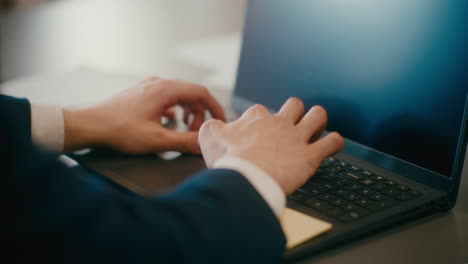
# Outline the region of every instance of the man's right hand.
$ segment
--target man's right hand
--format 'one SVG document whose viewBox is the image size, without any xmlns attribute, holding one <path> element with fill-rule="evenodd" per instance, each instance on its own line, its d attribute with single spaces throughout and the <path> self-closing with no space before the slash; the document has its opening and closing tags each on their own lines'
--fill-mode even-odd
<svg viewBox="0 0 468 264">
<path fill-rule="evenodd" d="M 279 112 L 273 115 L 262 105 L 256 105 L 246 110 L 240 118 L 234 122 L 227 124 L 222 121 L 212 119 L 203 124 L 199 133 L 199 140 L 202 153 L 208 167 L 212 166 L 215 161 L 224 156 L 232 156 L 242 158 L 261 168 L 275 180 L 281 187 L 287 196 L 305 183 L 316 170 L 324 159 L 340 151 L 343 147 L 343 138 L 336 132 L 329 133 L 325 137 L 320 137 L 326 127 L 327 119 L 326 111 L 320 106 L 314 106 L 305 115 L 303 102 L 296 98 L 290 98 L 282 107 Z"/>
</svg>

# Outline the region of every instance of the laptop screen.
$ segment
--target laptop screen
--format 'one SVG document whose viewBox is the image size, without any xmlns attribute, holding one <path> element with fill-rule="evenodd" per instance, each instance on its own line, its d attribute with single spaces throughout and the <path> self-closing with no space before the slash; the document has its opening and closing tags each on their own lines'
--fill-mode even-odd
<svg viewBox="0 0 468 264">
<path fill-rule="evenodd" d="M 329 118 L 327 130 L 336 130 L 348 139 L 443 175 L 451 176 L 468 88 L 468 69 L 466 16 L 468 1 L 450 0 L 391 0 L 298 0 L 292 1 L 271 0 L 267 1 L 249 1 L 242 51 L 234 95 L 253 102 L 263 104 L 276 111 L 289 96 L 301 97 L 307 108 L 319 103 L 328 110 Z"/>
</svg>

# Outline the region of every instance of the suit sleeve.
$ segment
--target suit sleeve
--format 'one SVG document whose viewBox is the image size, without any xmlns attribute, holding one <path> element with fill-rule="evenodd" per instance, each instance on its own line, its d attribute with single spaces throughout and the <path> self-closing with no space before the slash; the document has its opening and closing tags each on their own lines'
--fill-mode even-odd
<svg viewBox="0 0 468 264">
<path fill-rule="evenodd" d="M 13 134 L 14 133 L 15 140 L 17 144 L 21 144 L 22 145 L 17 147 L 30 147 L 32 143 L 31 136 L 31 119 L 30 106 L 28 100 L 21 98 L 16 98 L 0 94 L 0 106 L 1 114 L 3 115 L 2 126 L 9 129 L 10 133 Z"/>
<path fill-rule="evenodd" d="M 6 218 L 6 238 L 16 260 L 40 259 L 50 263 L 60 262 L 71 263 L 101 262 L 110 263 L 278 263 L 284 251 L 285 241 L 279 222 L 268 205 L 243 176 L 235 171 L 222 169 L 206 170 L 192 177 L 173 191 L 154 198 L 145 198 L 115 191 L 107 181 L 79 169 L 71 170 L 56 161 L 53 154 L 32 147 L 16 153 L 13 157 L 15 166 L 6 177 L 6 197 L 3 204 L 7 205 L 4 210 L 11 211 Z M 27 128 L 27 117 L 22 116 L 10 125 L 16 129 Z M 8 101 L 8 110 L 17 109 L 29 106 L 23 101 Z M 27 138 L 10 133 L 13 144 L 8 144 L 13 148 Z M 24 108 L 16 112 L 27 114 Z"/>
</svg>

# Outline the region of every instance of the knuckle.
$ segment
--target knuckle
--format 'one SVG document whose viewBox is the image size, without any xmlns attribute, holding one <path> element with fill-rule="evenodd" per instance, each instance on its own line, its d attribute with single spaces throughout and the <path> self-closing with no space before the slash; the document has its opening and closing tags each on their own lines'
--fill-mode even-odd
<svg viewBox="0 0 468 264">
<path fill-rule="evenodd" d="M 143 86 L 143 91 L 145 95 L 152 95 L 155 91 L 156 90 L 154 84 L 148 83 Z"/>
<path fill-rule="evenodd" d="M 163 80 L 159 80 L 158 83 L 160 86 L 165 87 L 172 85 L 173 81 L 172 80 L 162 79 Z"/>
<path fill-rule="evenodd" d="M 257 104 L 253 105 L 250 109 L 253 111 L 258 112 L 262 112 L 267 111 L 265 106 L 264 106 L 260 104 Z"/>
<path fill-rule="evenodd" d="M 314 171 L 318 169 L 322 161 L 317 158 L 311 158 L 313 159 L 309 159 L 309 165 Z M 315 155 L 312 155 L 310 156 L 315 157 Z"/>
<path fill-rule="evenodd" d="M 192 84 L 193 88 L 194 89 L 202 93 L 203 94 L 209 94 L 208 90 L 205 86 L 198 84 Z"/>
<path fill-rule="evenodd" d="M 211 130 L 216 127 L 219 123 L 220 121 L 215 119 L 211 119 L 206 121 L 205 121 L 200 128 L 200 133 L 204 133 L 207 130 Z"/>
</svg>

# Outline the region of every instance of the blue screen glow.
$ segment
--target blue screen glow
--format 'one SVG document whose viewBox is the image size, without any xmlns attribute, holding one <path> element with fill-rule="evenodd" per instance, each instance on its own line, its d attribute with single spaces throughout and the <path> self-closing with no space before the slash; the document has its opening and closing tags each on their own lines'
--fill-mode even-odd
<svg viewBox="0 0 468 264">
<path fill-rule="evenodd" d="M 235 95 L 277 110 L 289 96 L 296 96 L 302 99 L 308 108 L 319 103 L 327 109 L 329 116 L 328 130 L 338 131 L 346 138 L 401 159 L 447 176 L 451 175 L 468 88 L 467 24 L 466 19 L 468 1 L 450 0 L 298 0 L 291 1 L 269 0 L 265 1 L 249 1 L 248 11 Z"/>
</svg>

